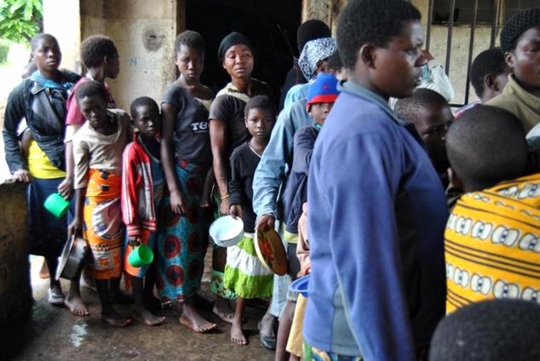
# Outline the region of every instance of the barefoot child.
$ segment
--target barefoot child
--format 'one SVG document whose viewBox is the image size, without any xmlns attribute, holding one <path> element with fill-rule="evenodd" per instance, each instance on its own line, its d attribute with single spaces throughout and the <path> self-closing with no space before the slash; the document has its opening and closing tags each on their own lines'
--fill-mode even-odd
<svg viewBox="0 0 540 361">
<path fill-rule="evenodd" d="M 201 35 L 193 31 L 186 31 L 177 36 L 175 47 L 175 60 L 180 73 L 179 78 L 167 88 L 161 102 L 162 109 L 163 129 L 161 141 L 161 151 L 163 170 L 170 195 L 165 201 L 164 210 L 165 215 L 163 233 L 158 240 L 158 289 L 163 303 L 181 302 L 182 313 L 180 323 L 196 332 L 206 332 L 218 326 L 202 317 L 195 308 L 197 291 L 200 288 L 207 245 L 209 224 L 202 203 L 209 204 L 205 199 L 213 179 L 212 169 L 212 155 L 210 145 L 208 120 L 210 104 L 214 94 L 200 82 L 200 76 L 204 68 L 205 44 Z M 188 273 L 189 277 L 181 276 Z"/>
<path fill-rule="evenodd" d="M 130 118 L 124 111 L 117 109 L 107 109 L 108 96 L 105 87 L 99 82 L 89 80 L 79 86 L 76 91 L 76 98 L 80 109 L 87 121 L 74 136 L 73 143 L 75 166 L 75 217 L 68 230 L 70 235 L 82 231 L 83 237 L 88 241 L 94 261 L 89 268 L 96 281 L 96 285 L 101 305 L 102 320 L 113 326 L 124 327 L 131 321 L 117 313 L 112 306 L 109 293 L 109 279 L 120 278 L 122 267 L 122 255 L 124 227 L 122 221 L 120 205 L 122 161 L 122 155 L 128 139 L 131 139 Z"/>
<path fill-rule="evenodd" d="M 254 97 L 248 101 L 245 107 L 245 124 L 252 138 L 235 149 L 231 156 L 231 180 L 229 184 L 231 199 L 230 214 L 234 216 L 241 216 L 244 222 L 244 239 L 234 246 L 227 248 L 227 260 L 224 281 L 225 287 L 234 291 L 238 296 L 231 331 L 231 341 L 237 345 L 247 345 L 247 339 L 242 330 L 242 319 L 245 299 L 260 298 L 268 298 L 272 297 L 273 274 L 264 268 L 256 255 L 253 239 L 256 215 L 253 210 L 252 203 L 253 192 L 252 187 L 254 173 L 263 152 L 268 142 L 275 120 L 275 113 L 271 98 L 262 95 Z"/>
<path fill-rule="evenodd" d="M 160 146 L 159 139 L 161 128 L 161 122 L 159 108 L 156 102 L 148 97 L 139 97 L 131 105 L 131 114 L 135 127 L 138 131 L 132 143 L 128 144 L 123 154 L 122 185 L 122 217 L 127 230 L 124 270 L 132 277 L 133 294 L 135 301 L 135 310 L 134 319 L 141 323 L 151 326 L 158 325 L 164 321 L 165 317 L 157 317 L 149 311 L 150 302 L 154 299 L 153 292 L 153 287 L 155 283 L 154 270 L 155 261 L 151 266 L 134 267 L 129 264 L 128 258 L 134 246 L 140 243 L 148 246 L 154 251 L 156 247 L 157 225 L 157 219 L 163 199 L 165 182 L 160 159 Z M 143 286 L 143 277 L 145 281 Z"/>
<path fill-rule="evenodd" d="M 74 163 L 73 156 L 73 149 L 72 140 L 74 135 L 77 131 L 86 121 L 81 111 L 75 98 L 76 89 L 82 84 L 90 80 L 94 80 L 103 84 L 107 95 L 107 107 L 112 109 L 117 108 L 116 103 L 105 81 L 108 78 L 115 79 L 118 75 L 120 70 L 119 65 L 119 57 L 117 49 L 112 39 L 103 35 L 94 35 L 87 38 L 82 42 L 80 50 L 81 59 L 87 70 L 86 75 L 80 79 L 75 86 L 74 91 L 67 100 L 66 105 L 67 106 L 65 143 L 66 151 L 66 179 L 64 183 L 71 193 L 73 186 Z M 87 316 L 89 313 L 80 295 L 80 285 L 81 275 L 78 271 L 71 280 L 69 292 L 65 300 L 65 305 L 74 315 L 81 316 Z M 111 287 L 110 286 L 111 299 L 120 303 L 126 303 L 126 295 L 120 292 L 120 278 L 110 281 Z M 83 275 L 83 280 L 86 280 L 87 276 L 86 271 Z M 94 284 L 91 279 L 86 284 Z"/>
</svg>

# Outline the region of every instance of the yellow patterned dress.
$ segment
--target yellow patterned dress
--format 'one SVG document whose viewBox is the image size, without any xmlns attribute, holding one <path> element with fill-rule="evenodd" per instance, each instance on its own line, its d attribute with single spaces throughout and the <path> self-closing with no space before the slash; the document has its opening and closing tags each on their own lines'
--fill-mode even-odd
<svg viewBox="0 0 540 361">
<path fill-rule="evenodd" d="M 529 300 L 540 304 L 540 173 L 510 181 L 503 182 L 492 188 L 477 192 L 467 193 L 458 201 L 448 221 L 445 233 L 445 250 L 448 292 L 446 306 L 448 314 L 468 304 L 489 299 L 501 299 L 508 298 Z"/>
</svg>

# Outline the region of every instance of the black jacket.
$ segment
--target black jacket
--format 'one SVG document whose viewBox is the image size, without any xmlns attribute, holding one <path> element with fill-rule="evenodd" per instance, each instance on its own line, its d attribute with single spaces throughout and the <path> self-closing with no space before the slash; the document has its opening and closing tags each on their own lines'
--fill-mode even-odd
<svg viewBox="0 0 540 361">
<path fill-rule="evenodd" d="M 17 131 L 20 123 L 25 118 L 33 138 L 48 157 L 53 165 L 61 170 L 65 170 L 65 148 L 64 144 L 67 91 L 63 91 L 46 87 L 28 78 L 12 90 L 9 96 L 5 111 L 3 135 L 5 145 L 6 161 L 12 173 L 21 169 L 27 169 L 27 161 L 23 156 L 17 135 Z M 78 74 L 67 71 L 62 71 L 62 82 L 76 83 L 80 78 Z"/>
</svg>

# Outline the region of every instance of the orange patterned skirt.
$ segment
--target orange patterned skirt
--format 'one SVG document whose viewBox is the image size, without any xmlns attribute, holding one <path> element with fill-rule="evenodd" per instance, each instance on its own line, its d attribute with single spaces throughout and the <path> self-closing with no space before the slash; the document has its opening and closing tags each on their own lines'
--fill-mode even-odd
<svg viewBox="0 0 540 361">
<path fill-rule="evenodd" d="M 122 270 L 122 257 L 124 241 L 124 226 L 122 222 L 120 202 L 121 176 L 97 169 L 89 169 L 89 182 L 87 187 L 84 208 L 84 217 L 83 234 L 90 246 L 93 257 L 89 268 L 92 276 L 99 280 L 106 280 L 112 278 L 120 278 Z"/>
</svg>

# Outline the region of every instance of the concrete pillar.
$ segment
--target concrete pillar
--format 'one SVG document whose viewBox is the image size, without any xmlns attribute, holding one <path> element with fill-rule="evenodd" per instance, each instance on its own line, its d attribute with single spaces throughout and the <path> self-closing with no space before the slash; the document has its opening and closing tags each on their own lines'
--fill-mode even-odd
<svg viewBox="0 0 540 361">
<path fill-rule="evenodd" d="M 43 0 L 43 12 L 44 32 L 49 33 L 56 37 L 62 50 L 62 61 L 61 68 L 63 68 L 77 72 L 81 72 L 81 65 L 79 52 L 81 40 L 81 30 L 80 7 L 80 3 L 86 3 L 86 1 L 62 0 Z"/>
<path fill-rule="evenodd" d="M 26 185 L 9 181 L 0 185 L 0 218 L 2 222 L 0 229 L 0 335 L 7 335 L 23 323 L 30 314 L 33 300 L 31 288 L 27 244 L 27 214 Z M 1 360 L 3 351 L 3 347 L 0 351 Z"/>
<path fill-rule="evenodd" d="M 340 12 L 345 6 L 348 2 L 348 0 L 303 0 L 302 5 L 302 22 L 312 19 L 318 19 L 323 21 L 332 29 L 332 33 L 335 34 L 338 18 Z"/>
<path fill-rule="evenodd" d="M 149 96 L 153 98 L 159 103 L 164 90 L 176 77 L 176 71 L 174 63 L 174 43 L 177 32 L 177 21 L 180 4 L 173 0 L 166 0 L 150 2 L 143 0 L 111 0 L 109 1 L 100 1 L 101 9 L 98 9 L 99 20 L 95 18 L 93 13 L 88 14 L 83 12 L 80 16 L 84 19 L 83 38 L 96 33 L 96 29 L 89 25 L 101 25 L 105 34 L 113 39 L 117 45 L 120 57 L 120 73 L 117 79 L 110 82 L 113 95 L 121 108 L 128 109 L 130 104 L 137 96 Z"/>
<path fill-rule="evenodd" d="M 63 50 L 63 67 L 80 72 L 81 66 L 79 50 L 81 41 L 90 35 L 101 34 L 109 36 L 115 41 L 119 52 L 121 70 L 118 79 L 107 81 L 111 86 L 111 91 L 121 109 L 128 109 L 131 102 L 138 96 L 150 96 L 159 102 L 166 86 L 176 79 L 176 69 L 174 63 L 174 41 L 177 34 L 185 28 L 184 0 L 163 0 L 151 2 L 143 0 L 44 0 L 44 29 L 57 37 Z"/>
</svg>

